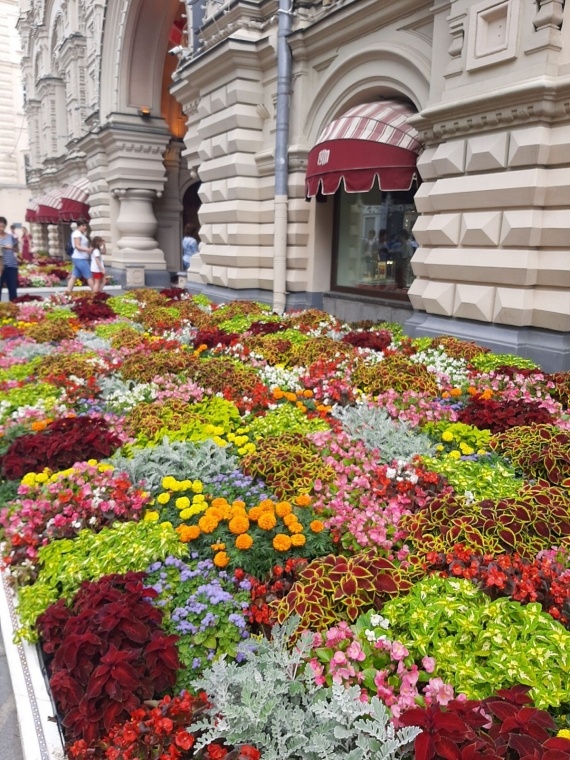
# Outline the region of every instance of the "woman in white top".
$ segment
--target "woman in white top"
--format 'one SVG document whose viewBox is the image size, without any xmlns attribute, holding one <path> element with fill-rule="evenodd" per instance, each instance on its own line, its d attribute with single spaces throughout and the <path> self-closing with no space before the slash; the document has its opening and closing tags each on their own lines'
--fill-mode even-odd
<svg viewBox="0 0 570 760">
<path fill-rule="evenodd" d="M 91 276 L 93 280 L 93 286 L 92 288 L 94 293 L 101 292 L 103 289 L 106 275 L 105 268 L 102 256 L 105 252 L 105 243 L 102 237 L 97 236 L 92 239 L 92 244 L 93 248 L 91 254 L 91 260 L 90 264 L 91 272 Z"/>
<path fill-rule="evenodd" d="M 84 220 L 77 222 L 77 228 L 72 234 L 73 253 L 71 257 L 73 265 L 72 271 L 67 288 L 67 292 L 71 293 L 77 279 L 81 278 L 85 280 L 91 289 L 93 289 L 93 280 L 91 276 L 90 258 L 92 249 L 91 248 L 86 234 L 87 230 L 87 224 Z"/>
</svg>

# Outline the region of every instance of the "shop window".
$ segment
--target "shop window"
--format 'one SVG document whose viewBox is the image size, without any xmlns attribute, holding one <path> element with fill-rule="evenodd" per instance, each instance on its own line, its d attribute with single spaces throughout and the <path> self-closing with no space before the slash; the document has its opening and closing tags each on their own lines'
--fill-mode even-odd
<svg viewBox="0 0 570 760">
<path fill-rule="evenodd" d="M 408 298 L 407 291 L 413 280 L 411 259 L 417 247 L 412 231 L 413 226 L 418 215 L 414 203 L 415 188 L 406 192 L 383 192 L 375 186 L 370 192 L 350 194 L 340 189 L 335 196 L 335 234 L 331 289 L 404 299 Z"/>
</svg>

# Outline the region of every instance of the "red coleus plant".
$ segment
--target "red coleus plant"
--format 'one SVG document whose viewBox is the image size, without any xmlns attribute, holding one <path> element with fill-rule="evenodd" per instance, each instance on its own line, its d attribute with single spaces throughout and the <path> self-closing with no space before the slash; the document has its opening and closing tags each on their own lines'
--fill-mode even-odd
<svg viewBox="0 0 570 760">
<path fill-rule="evenodd" d="M 145 701 L 163 693 L 174 686 L 180 665 L 176 646 L 177 636 L 165 636 L 161 628 L 162 612 L 150 603 L 157 593 L 143 584 L 145 573 L 128 573 L 124 575 L 105 576 L 95 583 L 84 582 L 68 608 L 62 600 L 51 606 L 37 620 L 44 651 L 49 657 L 50 684 L 67 736 L 71 739 L 82 739 L 88 744 L 96 742 L 117 723 L 124 720 Z"/>
<path fill-rule="evenodd" d="M 105 302 L 110 296 L 105 293 L 98 293 L 94 295 L 90 294 L 86 296 L 77 299 L 71 306 L 71 308 L 81 322 L 88 322 L 116 317 L 115 313 Z"/>
<path fill-rule="evenodd" d="M 508 690 L 500 690 L 497 695 L 482 701 L 467 701 L 453 700 L 444 708 L 437 704 L 409 709 L 401 716 L 400 723 L 405 726 L 418 726 L 423 730 L 415 739 L 414 747 L 416 760 L 544 760 L 570 760 L 570 740 L 554 736 L 556 725 L 548 712 L 534 708 L 527 694 L 529 686 L 516 686 Z"/>
<path fill-rule="evenodd" d="M 500 433 L 511 428 L 523 425 L 544 424 L 553 424 L 555 420 L 550 412 L 538 403 L 527 399 L 508 399 L 487 398 L 481 393 L 475 393 L 458 414 L 458 421 L 468 425 L 472 425 L 480 429 L 489 430 L 493 433 Z"/>
<path fill-rule="evenodd" d="M 200 329 L 197 333 L 193 342 L 194 348 L 204 345 L 210 349 L 218 345 L 228 346 L 237 341 L 239 337 L 237 333 L 227 333 L 216 327 Z"/>
<path fill-rule="evenodd" d="M 384 351 L 390 344 L 392 340 L 392 334 L 387 330 L 380 330 L 376 331 L 352 331 L 345 335 L 342 340 L 347 343 L 353 346 L 363 348 L 368 348 L 377 351 Z"/>
<path fill-rule="evenodd" d="M 5 477 L 10 480 L 19 480 L 28 472 L 40 472 L 47 468 L 57 472 L 68 468 L 77 462 L 92 459 L 100 460 L 113 454 L 121 445 L 121 439 L 109 430 L 107 422 L 101 418 L 84 416 L 57 419 L 49 424 L 43 431 L 18 437 L 0 459 L 0 466 Z"/>
<path fill-rule="evenodd" d="M 531 559 L 524 559 L 517 555 L 504 554 L 495 556 L 480 554 L 458 543 L 450 553 L 429 553 L 427 559 L 431 570 L 437 570 L 446 575 L 469 579 L 492 598 L 506 596 L 522 603 L 538 602 L 551 615 L 565 626 L 570 625 L 570 569 L 548 556 Z"/>
</svg>

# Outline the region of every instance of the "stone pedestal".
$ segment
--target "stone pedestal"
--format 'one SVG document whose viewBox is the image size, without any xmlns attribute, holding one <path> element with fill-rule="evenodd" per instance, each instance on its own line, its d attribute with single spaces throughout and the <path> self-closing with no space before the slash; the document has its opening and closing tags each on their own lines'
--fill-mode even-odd
<svg viewBox="0 0 570 760">
<path fill-rule="evenodd" d="M 64 249 L 61 232 L 59 225 L 48 225 L 47 228 L 48 248 L 48 252 L 51 257 L 61 258 L 63 257 Z"/>
<path fill-rule="evenodd" d="M 113 196 L 119 200 L 120 208 L 116 221 L 116 225 L 119 237 L 116 243 L 116 249 L 113 256 L 113 265 L 119 268 L 125 268 L 129 265 L 137 265 L 162 270 L 167 268 L 163 252 L 159 247 L 155 237 L 158 224 L 153 208 L 153 203 L 156 196 L 156 191 L 147 189 L 126 189 L 124 190 L 115 190 Z"/>
</svg>

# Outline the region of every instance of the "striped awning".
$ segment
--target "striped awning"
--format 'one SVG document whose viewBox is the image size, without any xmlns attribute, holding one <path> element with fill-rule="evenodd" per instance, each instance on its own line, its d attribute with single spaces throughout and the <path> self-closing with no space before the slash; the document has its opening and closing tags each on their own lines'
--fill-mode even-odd
<svg viewBox="0 0 570 760">
<path fill-rule="evenodd" d="M 59 211 L 61 207 L 61 189 L 58 188 L 38 198 L 37 201 L 36 221 L 41 223 L 56 224 L 59 222 Z"/>
<path fill-rule="evenodd" d="M 370 191 L 377 178 L 380 189 L 384 191 L 409 190 L 417 177 L 416 160 L 422 146 L 416 129 L 407 123 L 409 118 L 415 113 L 411 106 L 397 101 L 384 101 L 377 103 L 360 105 L 351 109 L 328 125 L 321 134 L 317 144 L 309 153 L 306 177 L 306 196 L 312 197 L 318 194 L 333 195 L 343 182 L 346 192 L 353 193 Z"/>
<path fill-rule="evenodd" d="M 83 219 L 88 220 L 89 216 L 89 207 L 88 203 L 89 195 L 89 180 L 86 178 L 80 178 L 61 190 L 60 220 L 68 222 Z"/>
<path fill-rule="evenodd" d="M 25 221 L 29 223 L 37 221 L 37 216 L 38 204 L 37 199 L 32 199 L 28 204 L 25 215 Z"/>
</svg>

